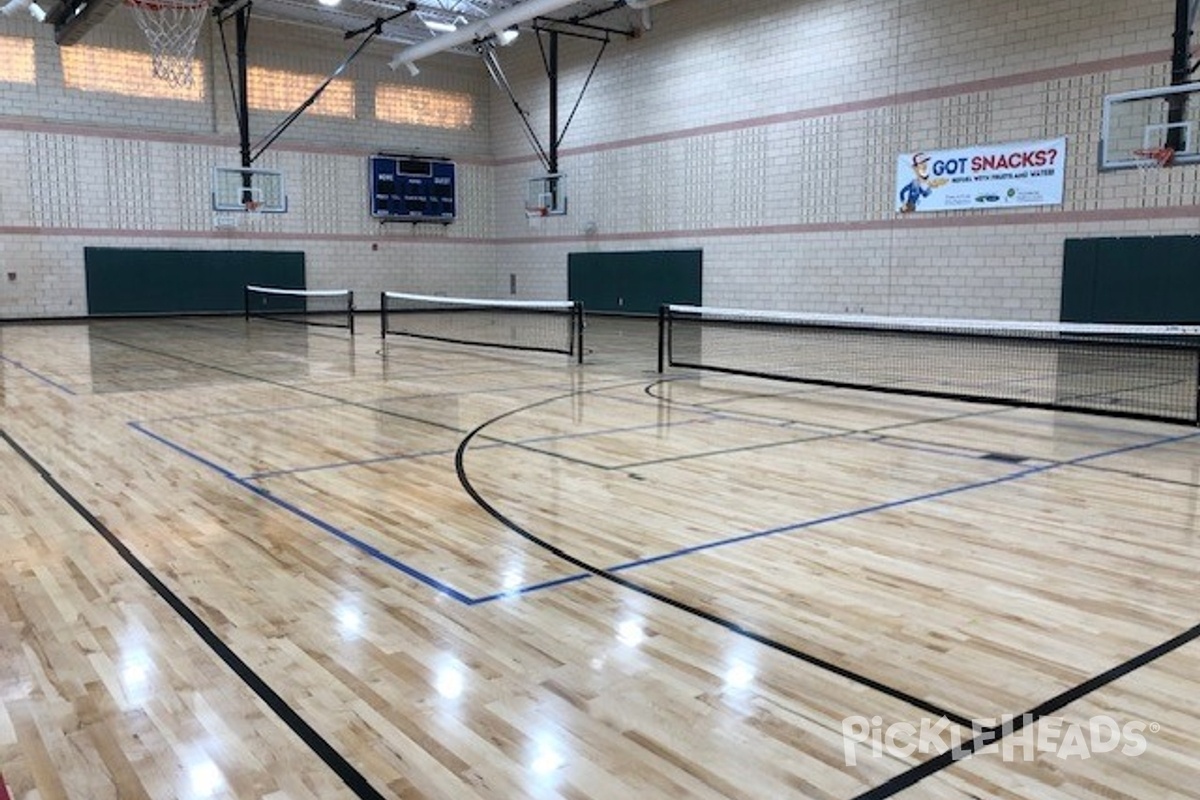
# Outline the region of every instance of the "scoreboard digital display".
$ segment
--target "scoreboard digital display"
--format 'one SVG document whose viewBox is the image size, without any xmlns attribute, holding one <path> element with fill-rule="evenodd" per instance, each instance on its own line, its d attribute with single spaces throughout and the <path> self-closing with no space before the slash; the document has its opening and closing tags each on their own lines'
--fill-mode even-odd
<svg viewBox="0 0 1200 800">
<path fill-rule="evenodd" d="M 381 154 L 369 158 L 370 204 L 372 216 L 383 221 L 430 222 L 449 224 L 456 217 L 455 164 L 451 160 L 410 156 L 397 156 Z"/>
</svg>

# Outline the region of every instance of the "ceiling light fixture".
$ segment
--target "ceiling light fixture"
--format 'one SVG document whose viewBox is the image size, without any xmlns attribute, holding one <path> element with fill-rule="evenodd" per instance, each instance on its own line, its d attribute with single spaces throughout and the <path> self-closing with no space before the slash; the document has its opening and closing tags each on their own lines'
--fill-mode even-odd
<svg viewBox="0 0 1200 800">
<path fill-rule="evenodd" d="M 407 65 L 454 48 L 471 45 L 477 39 L 482 40 L 510 27 L 524 23 L 540 16 L 545 16 L 575 3 L 580 0 L 524 0 L 519 4 L 508 7 L 488 17 L 465 24 L 452 33 L 448 33 L 408 47 L 395 55 L 388 64 L 390 68 L 397 69 L 402 65 Z"/>
<path fill-rule="evenodd" d="M 340 5 L 341 0 L 318 0 L 319 4 L 326 7 L 335 7 Z"/>
<path fill-rule="evenodd" d="M 511 44 L 518 38 L 520 31 L 515 24 L 497 33 L 497 40 L 501 46 L 507 46 Z"/>
</svg>

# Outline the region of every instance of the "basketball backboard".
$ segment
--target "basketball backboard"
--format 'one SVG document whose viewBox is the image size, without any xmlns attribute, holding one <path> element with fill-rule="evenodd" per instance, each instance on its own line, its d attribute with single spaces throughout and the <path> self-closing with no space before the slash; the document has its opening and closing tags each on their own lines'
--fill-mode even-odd
<svg viewBox="0 0 1200 800">
<path fill-rule="evenodd" d="M 289 209 L 283 175 L 277 171 L 248 168 L 216 167 L 213 172 L 212 209 L 217 212 L 241 212 L 284 213 Z"/>
<path fill-rule="evenodd" d="M 567 207 L 566 176 L 559 173 L 552 173 L 528 179 L 525 207 L 527 217 L 563 216 L 567 214 Z"/>
<path fill-rule="evenodd" d="M 1104 100 L 1099 158 L 1099 169 L 1104 170 L 1143 167 L 1152 153 L 1168 147 L 1173 152 L 1169 162 L 1175 164 L 1200 162 L 1200 82 L 1180 85 L 1134 91 L 1108 95 Z"/>
</svg>

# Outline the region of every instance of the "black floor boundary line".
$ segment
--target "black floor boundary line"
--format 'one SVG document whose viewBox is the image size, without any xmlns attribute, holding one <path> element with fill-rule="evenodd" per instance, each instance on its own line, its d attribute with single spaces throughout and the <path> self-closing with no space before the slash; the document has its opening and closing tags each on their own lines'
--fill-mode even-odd
<svg viewBox="0 0 1200 800">
<path fill-rule="evenodd" d="M 613 572 L 585 561 L 573 555 L 528 531 L 508 518 L 486 500 L 474 487 L 466 473 L 464 458 L 470 443 L 487 426 L 512 415 L 562 398 L 553 398 L 504 413 L 482 423 L 469 432 L 460 443 L 455 456 L 455 466 L 460 484 L 476 504 L 506 528 L 557 557 L 597 577 L 711 623 L 803 662 L 885 695 L 969 729 L 973 726 L 972 719 L 891 686 L 747 628 L 736 622 L 636 583 Z"/>
<path fill-rule="evenodd" d="M 356 796 L 365 800 L 384 800 L 385 796 L 378 792 L 360 772 L 309 724 L 214 632 L 207 624 L 113 533 L 72 494 L 38 461 L 1 428 L 0 437 L 83 519 L 115 550 L 118 554 L 243 682 L 250 689 L 335 773 Z"/>
<path fill-rule="evenodd" d="M 969 756 L 978 750 L 998 742 L 1006 736 L 1015 733 L 1045 717 L 1166 655 L 1200 637 L 1200 623 L 1178 635 L 1043 702 L 1018 717 L 1013 718 L 1000 726 L 984 729 L 974 738 L 957 749 L 948 750 L 920 764 L 857 796 L 854 800 L 883 800 L 911 787 L 922 780 Z"/>
</svg>

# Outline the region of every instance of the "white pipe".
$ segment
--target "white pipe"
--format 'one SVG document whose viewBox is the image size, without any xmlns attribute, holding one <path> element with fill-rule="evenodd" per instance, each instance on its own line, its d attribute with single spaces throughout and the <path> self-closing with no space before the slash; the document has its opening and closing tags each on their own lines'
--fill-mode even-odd
<svg viewBox="0 0 1200 800">
<path fill-rule="evenodd" d="M 575 4 L 579 0 L 527 0 L 494 15 L 477 21 L 452 33 L 447 33 L 403 50 L 388 63 L 393 70 L 403 65 L 411 65 L 416 61 L 474 41 L 492 36 L 510 27 Z"/>
<path fill-rule="evenodd" d="M 652 17 L 650 9 L 654 6 L 667 2 L 667 0 L 626 0 L 626 6 L 631 9 L 641 11 L 642 21 L 642 29 L 649 32 L 652 28 Z"/>
<path fill-rule="evenodd" d="M 22 10 L 30 8 L 33 0 L 10 0 L 0 8 L 0 14 L 7 16 L 11 16 Z"/>
</svg>

